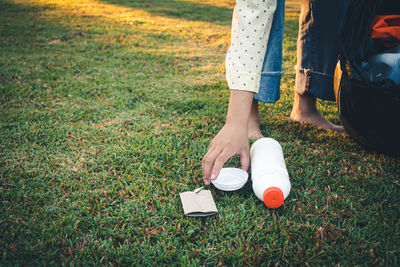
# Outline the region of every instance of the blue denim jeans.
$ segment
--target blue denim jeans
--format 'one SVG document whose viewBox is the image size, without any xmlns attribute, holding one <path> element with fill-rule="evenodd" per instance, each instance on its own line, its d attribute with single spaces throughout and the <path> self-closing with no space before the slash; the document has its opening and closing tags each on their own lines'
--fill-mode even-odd
<svg viewBox="0 0 400 267">
<path fill-rule="evenodd" d="M 275 11 L 268 41 L 267 50 L 264 58 L 263 65 L 261 73 L 260 85 L 259 92 L 254 95 L 254 99 L 266 103 L 275 103 L 280 97 L 280 90 L 279 92 L 281 78 L 282 74 L 282 46 L 284 23 L 284 16 L 285 0 L 277 0 L 277 6 Z"/>
<path fill-rule="evenodd" d="M 296 78 L 295 91 L 301 95 L 308 94 L 312 95 L 323 100 L 335 100 L 333 88 L 333 77 L 338 55 L 338 34 L 341 20 L 351 0 L 300 0 L 301 13 L 299 19 L 299 29 L 297 45 L 297 55 Z M 275 103 L 280 97 L 279 89 L 282 72 L 282 47 L 284 16 L 284 0 L 277 0 L 277 8 L 275 12 L 272 25 L 266 53 L 262 68 L 260 89 L 258 93 L 254 96 L 255 100 L 267 103 Z"/>
</svg>

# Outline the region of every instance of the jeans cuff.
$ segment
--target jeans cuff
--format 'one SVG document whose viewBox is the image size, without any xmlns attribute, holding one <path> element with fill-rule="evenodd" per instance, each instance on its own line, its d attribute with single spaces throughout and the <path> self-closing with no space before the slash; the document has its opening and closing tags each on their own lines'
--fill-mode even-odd
<svg viewBox="0 0 400 267">
<path fill-rule="evenodd" d="M 272 72 L 262 72 L 261 74 L 260 85 L 258 93 L 253 96 L 256 101 L 260 101 L 264 103 L 274 103 L 279 100 L 280 96 L 280 85 L 281 77 L 283 73 L 282 71 L 276 71 Z"/>
<path fill-rule="evenodd" d="M 296 68 L 296 75 L 295 92 L 301 95 L 306 95 L 310 94 L 322 100 L 335 101 L 335 97 L 333 87 L 333 76 L 324 73 L 313 71 L 309 69 L 301 68 Z"/>
</svg>

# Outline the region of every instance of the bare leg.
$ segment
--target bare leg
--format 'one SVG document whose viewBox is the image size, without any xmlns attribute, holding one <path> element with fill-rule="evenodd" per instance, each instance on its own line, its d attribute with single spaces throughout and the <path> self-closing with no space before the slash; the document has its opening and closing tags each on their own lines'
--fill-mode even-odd
<svg viewBox="0 0 400 267">
<path fill-rule="evenodd" d="M 248 128 L 248 135 L 249 139 L 257 140 L 264 137 L 261 132 L 260 127 L 260 123 L 258 107 L 258 102 L 254 100 L 253 100 L 250 114 Z"/>
<path fill-rule="evenodd" d="M 292 111 L 290 117 L 293 120 L 302 123 L 311 124 L 317 127 L 322 128 L 326 130 L 332 130 L 336 131 L 340 133 L 344 133 L 345 131 L 342 126 L 333 124 L 322 115 L 318 110 L 316 106 L 316 97 L 309 95 L 301 95 L 295 92 L 295 97 Z"/>
</svg>

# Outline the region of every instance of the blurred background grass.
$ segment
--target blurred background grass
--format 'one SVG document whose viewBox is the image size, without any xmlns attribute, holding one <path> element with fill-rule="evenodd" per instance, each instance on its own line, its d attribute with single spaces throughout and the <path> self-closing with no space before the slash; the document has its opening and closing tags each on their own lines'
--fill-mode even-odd
<svg viewBox="0 0 400 267">
<path fill-rule="evenodd" d="M 117 0 L 1 0 L 0 5 L 0 225 L 0 248 L 2 265 L 62 264 L 93 265 L 99 263 L 110 265 L 121 264 L 149 265 L 178 263 L 184 265 L 280 264 L 347 265 L 399 265 L 400 223 L 399 160 L 379 154 L 367 153 L 346 136 L 290 122 L 288 118 L 292 103 L 295 74 L 298 1 L 286 1 L 283 76 L 280 100 L 276 105 L 261 105 L 262 132 L 282 143 L 293 189 L 283 208 L 275 210 L 267 209 L 253 194 L 250 182 L 238 192 L 226 193 L 211 188 L 220 213 L 210 218 L 196 219 L 184 217 L 178 193 L 198 187 L 202 184 L 201 161 L 211 139 L 223 125 L 229 93 L 224 78 L 224 56 L 229 44 L 231 16 L 234 0 L 139 1 Z M 318 103 L 324 115 L 339 124 L 335 103 Z M 238 165 L 237 157 L 227 165 Z"/>
</svg>

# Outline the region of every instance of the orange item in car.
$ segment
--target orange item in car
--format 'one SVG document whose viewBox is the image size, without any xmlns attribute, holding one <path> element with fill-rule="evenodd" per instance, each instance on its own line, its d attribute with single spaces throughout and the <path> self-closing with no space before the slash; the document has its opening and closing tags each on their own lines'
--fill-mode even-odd
<svg viewBox="0 0 400 267">
<path fill-rule="evenodd" d="M 371 26 L 371 38 L 375 39 L 379 39 L 383 43 L 385 47 L 391 47 L 400 44 L 400 15 L 376 15 L 372 21 Z"/>
</svg>

